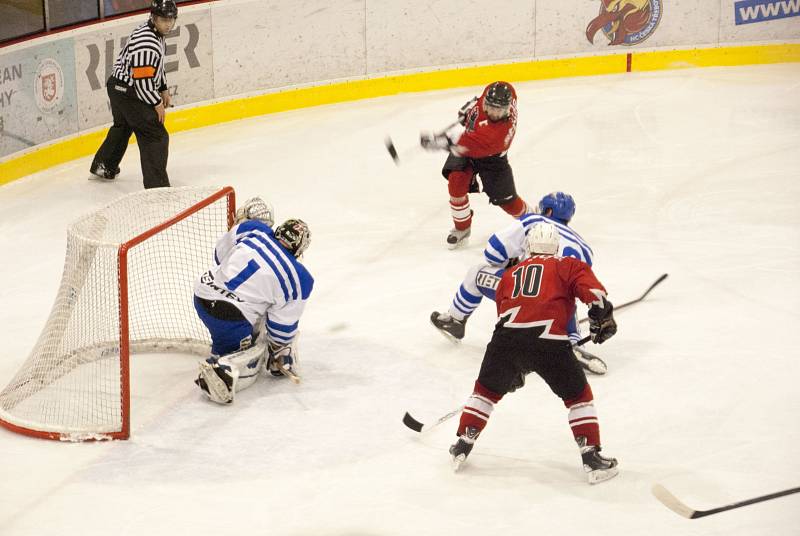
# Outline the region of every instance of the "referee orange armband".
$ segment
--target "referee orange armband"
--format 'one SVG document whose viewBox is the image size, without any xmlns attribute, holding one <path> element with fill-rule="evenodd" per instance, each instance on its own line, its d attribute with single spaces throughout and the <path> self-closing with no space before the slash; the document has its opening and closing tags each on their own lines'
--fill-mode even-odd
<svg viewBox="0 0 800 536">
<path fill-rule="evenodd" d="M 156 68 L 152 66 L 144 66 L 140 67 L 133 67 L 132 72 L 132 77 L 135 79 L 142 79 L 153 78 L 156 73 Z"/>
</svg>

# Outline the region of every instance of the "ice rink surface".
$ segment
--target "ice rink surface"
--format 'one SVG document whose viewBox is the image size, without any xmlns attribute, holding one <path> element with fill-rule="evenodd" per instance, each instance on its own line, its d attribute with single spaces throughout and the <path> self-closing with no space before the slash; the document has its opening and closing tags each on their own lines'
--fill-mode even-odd
<svg viewBox="0 0 800 536">
<path fill-rule="evenodd" d="M 536 376 L 499 404 L 463 471 L 452 474 L 447 449 L 454 438 L 456 418 L 422 436 L 400 424 L 405 410 L 427 422 L 460 405 L 470 393 L 495 322 L 493 305 L 485 302 L 470 320 L 462 345 L 449 343 L 428 324 L 431 310 L 445 310 L 468 267 L 480 260 L 485 239 L 511 220 L 482 196 L 471 196 L 475 213 L 471 246 L 456 252 L 444 248 L 450 223 L 446 183 L 439 174 L 444 155 L 413 150 L 419 131 L 443 127 L 480 87 L 396 96 L 282 113 L 172 135 L 169 170 L 173 185 L 233 185 L 240 200 L 259 194 L 275 204 L 278 221 L 299 216 L 312 226 L 312 244 L 304 260 L 317 281 L 300 326 L 303 385 L 263 378 L 228 408 L 207 403 L 193 384 L 195 357 L 149 354 L 133 358 L 132 438 L 128 441 L 68 445 L 23 437 L 0 428 L 0 535 L 227 534 L 345 536 L 493 534 L 502 535 L 800 535 L 800 494 L 692 521 L 679 517 L 654 499 L 649 488 L 660 482 L 694 508 L 705 509 L 800 485 L 800 347 L 793 338 L 800 316 L 800 64 L 674 71 L 519 83 L 519 129 L 509 155 L 520 194 L 531 204 L 552 190 L 573 194 L 578 208 L 571 225 L 594 247 L 596 272 L 617 304 L 637 297 L 663 272 L 670 277 L 643 302 L 617 313 L 619 335 L 592 350 L 608 362 L 608 375 L 591 378 L 605 452 L 620 459 L 620 476 L 596 487 L 586 484 L 562 404 Z M 136 146 L 131 147 L 116 183 L 87 181 L 88 157 L 0 187 L 0 304 L 0 385 L 4 386 L 26 358 L 50 311 L 62 270 L 68 224 L 81 215 L 142 187 Z M 390 133 L 405 161 L 396 168 L 382 145 Z"/>
</svg>

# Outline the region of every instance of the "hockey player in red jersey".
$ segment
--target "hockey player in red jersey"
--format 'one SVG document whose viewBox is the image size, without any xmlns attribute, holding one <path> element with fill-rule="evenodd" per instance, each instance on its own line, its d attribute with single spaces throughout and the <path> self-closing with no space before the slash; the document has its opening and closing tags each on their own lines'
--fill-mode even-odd
<svg viewBox="0 0 800 536">
<path fill-rule="evenodd" d="M 574 313 L 576 298 L 589 305 L 590 331 L 593 342 L 600 344 L 616 333 L 612 304 L 607 300 L 605 290 L 586 263 L 570 257 L 558 257 L 559 233 L 552 223 L 545 222 L 534 224 L 527 237 L 527 247 L 530 257 L 504 273 L 496 288 L 496 303 L 499 321 L 486 350 L 474 391 L 465 404 L 457 431 L 458 441 L 449 448 L 455 470 L 466 460 L 495 406 L 506 394 L 524 385 L 526 373 L 536 372 L 562 400 L 569 411 L 568 420 L 582 457 L 583 467 L 592 485 L 617 475 L 617 460 L 601 456 L 599 427 L 591 388 L 580 365 L 575 358 L 567 334 L 567 323 Z"/>
<path fill-rule="evenodd" d="M 448 248 L 453 249 L 466 243 L 470 234 L 472 214 L 469 203 L 469 192 L 480 192 L 475 175 L 480 175 L 484 190 L 489 197 L 491 203 L 499 206 L 513 217 L 518 218 L 529 211 L 525 201 L 517 195 L 511 167 L 508 162 L 507 153 L 515 136 L 517 117 L 517 98 L 513 87 L 508 82 L 498 81 L 487 86 L 480 97 L 469 101 L 459 110 L 459 121 L 465 130 L 451 133 L 422 134 L 420 140 L 423 147 L 430 150 L 446 150 L 450 153 L 441 172 L 448 181 L 451 212 L 454 225 L 447 238 Z"/>
</svg>

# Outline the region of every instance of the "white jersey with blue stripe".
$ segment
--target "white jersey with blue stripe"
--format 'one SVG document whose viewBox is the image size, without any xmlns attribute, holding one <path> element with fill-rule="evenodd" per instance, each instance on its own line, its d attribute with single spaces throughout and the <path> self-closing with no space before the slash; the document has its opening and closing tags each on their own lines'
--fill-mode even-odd
<svg viewBox="0 0 800 536">
<path fill-rule="evenodd" d="M 558 221 L 539 214 L 527 214 L 506 228 L 492 235 L 488 241 L 484 254 L 486 261 L 492 266 L 505 266 L 508 260 L 515 257 L 520 258 L 524 257 L 526 253 L 526 237 L 529 230 L 535 223 L 544 222 L 552 223 L 557 227 L 560 236 L 558 256 L 567 257 L 573 257 L 591 266 L 593 262 L 593 254 L 592 250 L 583 238 L 570 227 Z"/>
<path fill-rule="evenodd" d="M 257 220 L 247 220 L 233 228 L 219 239 L 214 252 L 215 266 L 204 274 L 196 281 L 194 291 L 198 297 L 208 300 L 222 300 L 234 304 L 254 327 L 262 316 L 267 315 L 266 327 L 269 340 L 281 345 L 289 344 L 297 332 L 300 317 L 313 287 L 314 280 L 305 267 L 274 238 L 273 230 L 264 222 Z"/>
</svg>

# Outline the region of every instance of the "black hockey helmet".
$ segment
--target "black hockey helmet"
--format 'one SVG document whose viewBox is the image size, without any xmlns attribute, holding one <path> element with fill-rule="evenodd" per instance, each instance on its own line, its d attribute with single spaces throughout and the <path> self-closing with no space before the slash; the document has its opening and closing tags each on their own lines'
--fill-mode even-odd
<svg viewBox="0 0 800 536">
<path fill-rule="evenodd" d="M 509 84 L 501 81 L 498 81 L 491 84 L 488 89 L 485 96 L 485 101 L 488 105 L 499 108 L 505 108 L 510 107 L 513 95 L 512 90 Z"/>
<path fill-rule="evenodd" d="M 274 230 L 274 235 L 294 257 L 299 258 L 310 245 L 311 235 L 308 225 L 302 220 L 298 219 L 288 219 Z"/>
<path fill-rule="evenodd" d="M 174 0 L 152 0 L 150 10 L 151 15 L 154 15 L 166 18 L 177 18 L 178 14 L 178 9 Z"/>
</svg>

